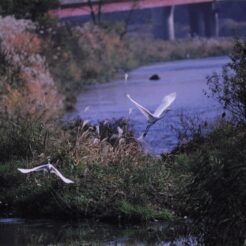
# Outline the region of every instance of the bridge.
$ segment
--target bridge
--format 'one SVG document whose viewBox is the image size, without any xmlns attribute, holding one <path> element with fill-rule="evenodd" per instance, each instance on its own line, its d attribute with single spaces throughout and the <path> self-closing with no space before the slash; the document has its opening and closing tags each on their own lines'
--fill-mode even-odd
<svg viewBox="0 0 246 246">
<path fill-rule="evenodd" d="M 161 38 L 172 40 L 175 39 L 175 26 L 174 13 L 176 5 L 187 5 L 190 27 L 190 32 L 191 36 L 200 36 L 203 29 L 206 37 L 218 36 L 218 14 L 215 7 L 216 0 L 134 0 L 102 1 L 90 0 L 92 1 L 84 0 L 60 0 L 60 9 L 50 10 L 50 14 L 57 16 L 60 20 L 73 17 L 88 16 L 93 13 L 96 14 L 104 13 L 103 14 L 127 11 L 148 9 L 152 9 L 152 16 L 156 25 L 159 30 L 159 33 L 162 33 Z"/>
</svg>

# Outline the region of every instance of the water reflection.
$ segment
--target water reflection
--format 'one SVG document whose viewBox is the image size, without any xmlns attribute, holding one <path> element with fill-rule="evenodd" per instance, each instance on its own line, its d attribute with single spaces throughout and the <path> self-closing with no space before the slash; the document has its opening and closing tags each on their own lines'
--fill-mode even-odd
<svg viewBox="0 0 246 246">
<path fill-rule="evenodd" d="M 162 121 L 156 123 L 150 130 L 146 138 L 146 146 L 149 151 L 153 153 L 160 153 L 169 151 L 177 144 L 177 139 L 171 128 L 172 125 L 177 125 L 179 114 L 184 113 L 192 116 L 197 115 L 203 120 L 209 120 L 214 118 L 222 113 L 222 108 L 215 100 L 209 99 L 204 95 L 203 90 L 207 90 L 206 77 L 214 72 L 220 72 L 223 65 L 229 62 L 229 57 L 217 57 L 209 58 L 169 62 L 142 67 L 129 73 L 129 79 L 126 84 L 123 74 L 121 80 L 115 81 L 102 85 L 93 86 L 79 96 L 75 111 L 67 115 L 64 119 L 69 120 L 78 117 L 84 119 L 88 119 L 95 123 L 100 120 L 125 117 L 129 119 L 136 133 L 136 137 L 140 136 L 146 127 L 146 122 L 144 117 L 126 97 L 126 93 L 130 94 L 133 98 L 148 109 L 153 110 L 158 106 L 164 96 L 173 92 L 177 92 L 177 97 L 171 108 L 172 109 Z M 154 81 L 148 79 L 152 74 L 159 74 L 160 80 Z M 132 113 L 128 114 L 131 107 Z"/>
<path fill-rule="evenodd" d="M 197 245 L 195 238 L 189 234 L 187 225 L 183 222 L 169 223 L 171 224 L 157 222 L 142 226 L 117 226 L 95 222 L 72 223 L 64 223 L 56 221 L 40 220 L 36 221 L 17 219 L 0 219 L 0 245 L 51 245 L 115 245 L 119 246 L 132 245 L 156 245 L 160 246 L 177 245 Z"/>
</svg>

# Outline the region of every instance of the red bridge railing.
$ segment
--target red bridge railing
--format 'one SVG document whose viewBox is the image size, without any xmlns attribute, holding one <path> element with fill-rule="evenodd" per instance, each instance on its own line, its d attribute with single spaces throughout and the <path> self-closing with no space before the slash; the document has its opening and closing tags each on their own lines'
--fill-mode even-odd
<svg viewBox="0 0 246 246">
<path fill-rule="evenodd" d="M 121 11 L 126 11 L 130 10 L 134 8 L 139 9 L 154 8 L 168 6 L 187 4 L 203 3 L 210 2 L 214 2 L 214 0 L 145 0 L 133 1 L 128 0 L 130 1 L 123 1 L 103 3 L 100 10 L 101 12 L 106 13 Z M 69 0 L 69 6 L 71 7 L 66 7 L 66 4 L 62 5 L 60 9 L 51 10 L 48 12 L 60 18 L 88 15 L 91 13 L 91 9 L 87 3 L 81 1 L 81 2 L 76 1 L 74 2 L 74 6 L 72 6 L 73 2 Z M 97 12 L 99 7 L 97 2 L 92 2 L 92 5 L 93 11 Z M 64 3 L 66 3 L 65 0 Z"/>
</svg>

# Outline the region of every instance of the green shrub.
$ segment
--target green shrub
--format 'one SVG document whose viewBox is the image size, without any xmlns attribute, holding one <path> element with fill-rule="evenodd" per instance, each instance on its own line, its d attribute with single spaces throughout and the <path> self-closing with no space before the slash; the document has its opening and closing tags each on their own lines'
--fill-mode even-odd
<svg viewBox="0 0 246 246">
<path fill-rule="evenodd" d="M 178 200 L 179 212 L 192 218 L 194 225 L 194 230 L 201 242 L 207 245 L 229 245 L 243 245 L 246 233 L 246 215 L 245 210 L 246 202 L 246 153 L 245 149 L 246 143 L 246 130 L 245 128 L 246 118 L 246 41 L 236 40 L 234 48 L 231 57 L 231 62 L 224 66 L 222 76 L 216 73 L 208 78 L 208 84 L 210 92 L 205 94 L 215 97 L 229 113 L 228 121 L 222 120 L 213 125 L 194 124 L 193 120 L 187 121 L 185 117 L 181 118 L 183 126 L 180 136 L 187 139 L 191 136 L 190 141 L 182 145 L 177 147 L 174 169 L 181 177 L 178 183 L 177 197 Z"/>
<path fill-rule="evenodd" d="M 156 211 L 152 208 L 139 205 L 135 205 L 131 204 L 124 200 L 120 202 L 120 205 L 119 209 L 123 216 L 125 216 L 130 219 L 134 219 L 135 218 L 144 220 L 157 219 L 165 220 L 169 220 L 173 218 L 173 216 L 171 212 L 165 209 L 162 210 L 164 211 Z"/>
<path fill-rule="evenodd" d="M 33 217 L 42 216 L 63 217 L 77 218 L 92 217 L 104 219 L 106 218 L 128 220 L 138 219 L 137 220 L 161 219 L 170 220 L 174 215 L 170 212 L 174 204 L 172 199 L 171 192 L 173 185 L 170 179 L 170 173 L 163 163 L 154 158 L 144 158 L 136 163 L 130 160 L 120 163 L 95 163 L 85 164 L 81 163 L 77 166 L 56 164 L 63 174 L 71 179 L 75 180 L 75 184 L 65 186 L 54 174 L 32 173 L 25 176 L 17 171 L 17 167 L 25 167 L 25 162 L 9 163 L 0 166 L 0 177 L 4 182 L 0 189 L 0 196 L 1 202 L 8 205 L 3 213 L 14 212 L 18 215 Z"/>
<path fill-rule="evenodd" d="M 245 148 L 246 144 L 246 132 L 244 128 L 235 129 L 231 124 L 226 124 L 215 130 L 206 137 L 202 144 L 197 145 L 197 149 L 188 155 L 185 159 L 181 159 L 179 166 L 183 169 L 184 174 L 180 192 L 180 200 L 186 202 L 181 206 L 185 206 L 187 215 L 194 219 L 194 223 L 200 229 L 199 233 L 203 234 L 203 240 L 223 245 L 227 242 L 236 242 L 232 245 L 240 245 L 245 235 L 246 231 L 245 223 L 246 219 L 245 207 L 246 195 L 246 152 Z"/>
<path fill-rule="evenodd" d="M 58 6 L 58 0 L 32 0 L 28 1 L 18 0 L 2 0 L 0 4 L 0 15 L 6 16 L 7 15 L 13 15 L 17 18 L 27 19 L 31 19 L 36 22 L 39 18 L 44 16 L 49 9 L 53 8 Z"/>
<path fill-rule="evenodd" d="M 16 122 L 9 121 L 4 124 L 0 121 L 0 153 L 1 161 L 9 160 L 10 159 L 34 157 L 38 152 L 39 154 L 43 152 L 45 148 L 46 143 L 45 142 L 45 137 L 47 130 L 43 128 L 41 122 L 30 122 L 27 120 L 20 120 Z"/>
<path fill-rule="evenodd" d="M 235 120 L 246 124 L 246 38 L 244 41 L 238 40 L 236 41 L 231 57 L 231 62 L 224 66 L 222 75 L 216 73 L 208 78 L 208 85 L 212 95 L 221 103 L 224 108 L 230 112 Z"/>
</svg>

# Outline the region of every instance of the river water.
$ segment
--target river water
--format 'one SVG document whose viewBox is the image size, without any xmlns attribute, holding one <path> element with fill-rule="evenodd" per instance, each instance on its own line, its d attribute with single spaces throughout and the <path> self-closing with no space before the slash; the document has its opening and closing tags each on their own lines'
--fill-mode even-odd
<svg viewBox="0 0 246 246">
<path fill-rule="evenodd" d="M 15 218 L 7 218 L 5 219 L 0 219 L 0 246 L 25 246 L 29 245 L 33 246 L 42 245 L 63 245 L 94 246 L 98 245 L 107 246 L 123 246 L 132 245 L 143 246 L 147 245 L 166 246 L 177 245 L 175 246 L 188 245 L 197 245 L 195 238 L 188 234 L 183 222 L 178 222 L 174 224 L 155 222 L 144 225 L 126 226 L 112 225 L 96 222 L 86 222 L 74 223 L 44 220 L 27 220 Z"/>
<path fill-rule="evenodd" d="M 76 118 L 88 119 L 95 124 L 99 121 L 121 118 L 122 117 L 129 119 L 130 123 L 133 127 L 137 139 L 142 134 L 145 129 L 147 124 L 146 120 L 142 114 L 132 103 L 126 96 L 128 92 L 135 100 L 153 112 L 157 107 L 164 96 L 175 91 L 177 95 L 176 101 L 171 105 L 171 111 L 161 120 L 151 127 L 144 141 L 145 146 L 147 151 L 158 154 L 172 150 L 177 143 L 177 136 L 172 129 L 177 128 L 179 123 L 181 114 L 192 118 L 197 117 L 204 121 L 208 121 L 222 114 L 222 108 L 216 101 L 204 95 L 204 90 L 208 90 L 206 77 L 212 75 L 213 71 L 220 73 L 223 65 L 229 62 L 229 57 L 212 57 L 214 58 L 194 59 L 168 62 L 141 67 L 129 73 L 129 80 L 125 82 L 123 73 L 121 79 L 104 84 L 89 87 L 86 91 L 79 95 L 76 106 L 76 110 L 66 115 L 64 119 L 69 120 Z M 154 74 L 158 74 L 161 80 L 149 80 L 149 77 Z M 129 110 L 133 112 L 130 115 Z"/>
</svg>

